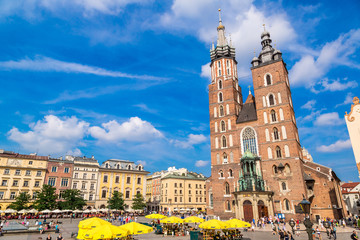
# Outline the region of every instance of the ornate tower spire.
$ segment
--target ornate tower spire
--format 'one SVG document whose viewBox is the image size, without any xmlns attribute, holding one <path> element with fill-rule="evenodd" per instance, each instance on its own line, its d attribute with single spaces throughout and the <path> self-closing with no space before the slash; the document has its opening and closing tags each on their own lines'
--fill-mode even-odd
<svg viewBox="0 0 360 240">
<path fill-rule="evenodd" d="M 217 28 L 218 33 L 217 46 L 224 46 L 228 45 L 225 35 L 225 27 L 222 23 L 221 16 L 221 9 L 217 10 L 219 11 L 219 26 Z"/>
</svg>

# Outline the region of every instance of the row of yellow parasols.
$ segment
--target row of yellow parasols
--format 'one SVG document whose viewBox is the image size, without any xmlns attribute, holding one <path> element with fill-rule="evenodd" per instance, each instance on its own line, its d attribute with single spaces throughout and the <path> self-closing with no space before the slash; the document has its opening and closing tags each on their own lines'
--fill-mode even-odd
<svg viewBox="0 0 360 240">
<path fill-rule="evenodd" d="M 210 220 L 205 222 L 205 220 L 201 218 L 195 216 L 191 216 L 184 219 L 183 219 L 176 217 L 167 217 L 163 215 L 159 214 L 151 214 L 144 217 L 151 219 L 163 219 L 159 222 L 164 223 L 201 223 L 198 227 L 205 229 L 223 229 L 240 228 L 244 228 L 251 227 L 251 224 L 248 223 L 237 219 L 232 219 L 228 221 L 224 222 L 216 219 Z"/>
<path fill-rule="evenodd" d="M 145 225 L 134 222 L 129 223 L 121 226 L 115 226 L 108 222 L 102 219 L 94 217 L 79 222 L 79 229 L 77 238 L 80 239 L 90 240 L 101 239 L 105 239 L 122 238 L 131 235 L 144 234 L 149 233 L 153 231 L 152 227 L 149 227 Z"/>
</svg>

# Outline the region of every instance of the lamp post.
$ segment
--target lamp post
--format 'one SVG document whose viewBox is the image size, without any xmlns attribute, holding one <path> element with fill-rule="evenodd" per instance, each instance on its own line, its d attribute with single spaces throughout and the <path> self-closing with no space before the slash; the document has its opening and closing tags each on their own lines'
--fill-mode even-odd
<svg viewBox="0 0 360 240">
<path fill-rule="evenodd" d="M 312 228 L 313 224 L 310 220 L 310 215 L 309 217 L 310 211 L 310 207 L 311 203 L 306 199 L 305 198 L 303 194 L 303 199 L 299 204 L 303 211 L 305 215 L 304 226 L 306 227 L 306 231 L 308 235 L 308 239 L 310 240 L 314 239 L 312 237 Z"/>
<path fill-rule="evenodd" d="M 295 222 L 292 218 L 289 222 L 289 224 L 292 229 L 292 233 L 295 234 L 294 228 L 295 224 Z"/>
</svg>

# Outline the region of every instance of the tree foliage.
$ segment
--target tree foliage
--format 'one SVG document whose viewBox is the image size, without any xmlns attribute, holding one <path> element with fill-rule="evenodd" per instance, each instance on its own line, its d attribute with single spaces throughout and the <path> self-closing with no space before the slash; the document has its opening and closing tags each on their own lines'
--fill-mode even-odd
<svg viewBox="0 0 360 240">
<path fill-rule="evenodd" d="M 31 196 L 26 192 L 22 192 L 15 198 L 15 202 L 12 203 L 8 206 L 12 209 L 19 211 L 23 209 L 28 209 L 28 206 L 30 202 Z"/>
<path fill-rule="evenodd" d="M 56 188 L 49 185 L 43 185 L 42 189 L 38 192 L 37 191 L 36 199 L 34 203 L 34 208 L 40 211 L 43 210 L 48 209 L 50 210 L 55 209 L 57 208 L 57 204 L 56 199 L 57 201 L 58 196 L 56 193 Z"/>
<path fill-rule="evenodd" d="M 111 209 L 124 210 L 125 206 L 124 200 L 123 198 L 123 194 L 118 192 L 119 191 L 115 191 L 112 195 L 111 199 L 110 197 L 109 199 L 107 203 L 108 203 L 108 208 Z"/>
<path fill-rule="evenodd" d="M 81 191 L 76 189 L 66 189 L 62 195 L 62 199 L 63 197 L 64 201 L 59 202 L 59 208 L 62 209 L 68 209 L 72 210 L 79 209 L 83 209 L 83 208 L 86 204 L 86 202 L 81 195 Z"/>
<path fill-rule="evenodd" d="M 132 209 L 137 210 L 144 210 L 144 209 L 146 206 L 145 200 L 142 194 L 138 193 L 137 193 L 133 199 L 132 208 Z"/>
</svg>

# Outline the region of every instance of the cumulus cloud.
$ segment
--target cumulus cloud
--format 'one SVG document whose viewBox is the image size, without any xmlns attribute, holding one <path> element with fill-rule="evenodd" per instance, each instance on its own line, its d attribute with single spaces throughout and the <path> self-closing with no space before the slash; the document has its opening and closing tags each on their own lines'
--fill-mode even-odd
<svg viewBox="0 0 360 240">
<path fill-rule="evenodd" d="M 305 54 L 290 70 L 290 79 L 294 86 L 304 86 L 308 88 L 313 88 L 318 84 L 326 90 L 333 91 L 342 90 L 351 87 L 353 87 L 356 82 L 340 84 L 338 80 L 332 81 L 325 80 L 321 81 L 322 78 L 329 72 L 332 67 L 339 66 L 346 66 L 360 68 L 359 64 L 351 61 L 350 57 L 360 46 L 360 28 L 341 35 L 334 41 L 326 43 L 316 55 Z"/>
<path fill-rule="evenodd" d="M 327 113 L 319 115 L 316 119 L 314 123 L 314 125 L 319 126 L 331 126 L 340 125 L 344 123 L 344 120 L 343 120 L 339 118 L 339 114 L 337 112 L 333 112 L 331 113 Z"/>
<path fill-rule="evenodd" d="M 189 134 L 186 140 L 183 141 L 179 140 L 171 140 L 170 142 L 174 144 L 177 147 L 186 149 L 193 148 L 194 145 L 200 144 L 206 141 L 208 139 L 202 134 L 197 134 L 199 135 L 193 134 Z"/>
<path fill-rule="evenodd" d="M 38 150 L 39 153 L 46 154 L 50 153 L 55 154 L 63 153 L 71 151 L 73 153 L 79 153 L 79 151 L 74 148 L 80 144 L 89 126 L 89 123 L 79 120 L 75 117 L 68 117 L 61 119 L 59 117 L 52 115 L 46 115 L 44 119 L 29 125 L 31 130 L 26 132 L 21 132 L 18 128 L 14 127 L 8 132 L 8 138 L 20 144 L 25 149 L 31 151 Z"/>
<path fill-rule="evenodd" d="M 339 152 L 343 150 L 348 149 L 352 147 L 350 139 L 346 140 L 339 140 L 334 143 L 327 146 L 328 145 L 322 145 L 318 147 L 317 146 L 317 151 L 322 152 Z"/>
<path fill-rule="evenodd" d="M 12 60 L 0 62 L 0 69 L 5 70 L 21 70 L 43 72 L 60 72 L 69 73 L 84 74 L 88 74 L 106 77 L 123 78 L 135 79 L 150 80 L 154 80 L 159 81 L 167 79 L 159 77 L 144 75 L 135 75 L 109 70 L 102 68 L 71 62 L 67 62 L 43 56 L 36 56 L 32 59 L 30 58 L 26 58 L 16 61 Z"/>
<path fill-rule="evenodd" d="M 305 109 L 312 110 L 315 104 L 316 104 L 316 100 L 311 100 L 309 101 L 300 108 Z"/>
<path fill-rule="evenodd" d="M 201 70 L 201 77 L 207 78 L 211 80 L 211 74 L 210 63 L 206 63 L 208 64 L 202 65 Z"/>
<path fill-rule="evenodd" d="M 89 128 L 89 132 L 92 136 L 100 141 L 111 142 L 127 141 L 134 142 L 141 142 L 150 141 L 157 138 L 163 138 L 163 134 L 158 130 L 150 123 L 141 119 L 138 117 L 131 117 L 127 122 L 120 123 L 115 120 L 110 121 L 106 123 L 101 124 L 101 127 L 95 126 Z"/>
<path fill-rule="evenodd" d="M 198 167 L 204 167 L 208 165 L 209 163 L 209 161 L 199 160 L 197 162 L 196 160 L 195 166 Z"/>
</svg>

